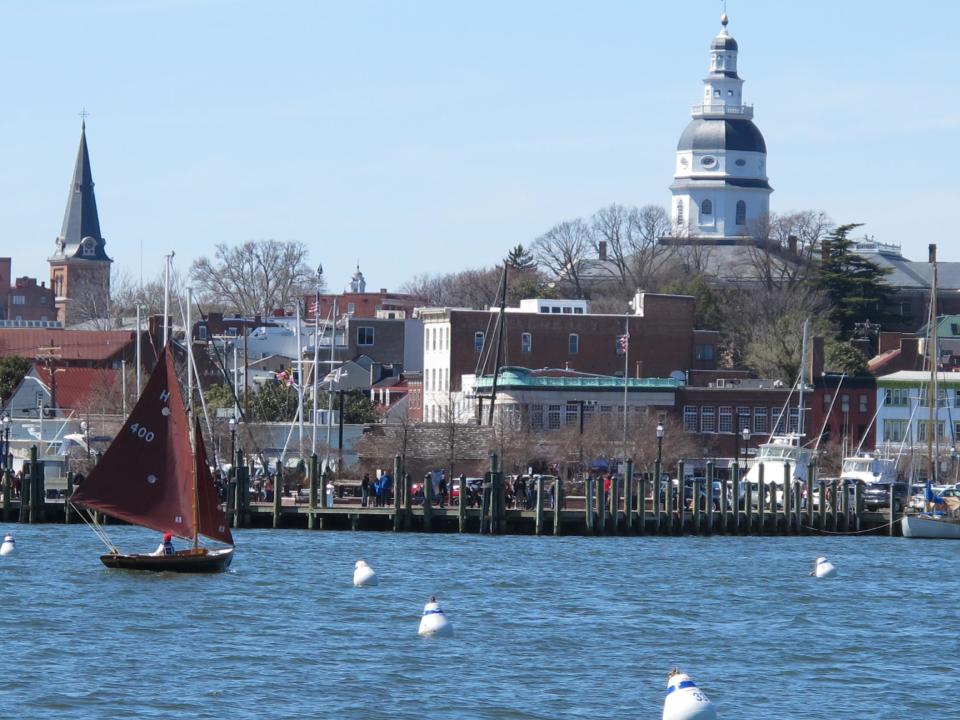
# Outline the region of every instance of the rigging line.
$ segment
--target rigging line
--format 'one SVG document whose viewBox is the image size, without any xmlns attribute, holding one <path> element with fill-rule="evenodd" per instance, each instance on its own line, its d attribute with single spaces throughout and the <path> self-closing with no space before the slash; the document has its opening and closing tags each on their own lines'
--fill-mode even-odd
<svg viewBox="0 0 960 720">
<path fill-rule="evenodd" d="M 84 522 L 105 545 L 113 552 L 119 553 L 119 549 L 115 546 L 101 526 L 95 520 L 91 511 L 84 507 L 77 506 L 70 502 L 71 506 L 76 510 L 78 515 Z M 89 513 L 90 519 L 86 517 L 85 512 Z"/>
<path fill-rule="evenodd" d="M 794 391 L 802 379 L 798 376 L 798 377 L 791 389 L 785 402 L 781 409 L 776 421 L 772 426 L 768 442 L 770 442 L 776 433 L 776 429 L 780 424 L 786 414 Z M 787 420 L 785 424 L 786 432 L 783 434 L 789 434 L 789 420 Z"/>
<path fill-rule="evenodd" d="M 832 414 L 841 387 L 846 374 L 846 372 L 842 373 L 835 392 L 834 393 L 831 403 L 822 425 L 815 444 L 813 450 L 817 450 L 823 437 L 823 433 Z"/>
<path fill-rule="evenodd" d="M 857 454 L 860 454 L 863 444 L 868 436 L 870 431 L 870 428 L 874 426 L 881 410 L 885 403 L 886 397 L 886 392 L 883 397 L 877 404 L 877 408 L 873 416 L 867 426 L 862 436 L 857 448 Z"/>
<path fill-rule="evenodd" d="M 193 355 L 192 328 L 186 327 L 185 330 L 185 343 L 190 362 L 188 362 L 188 372 L 191 367 L 197 384 L 197 394 L 199 394 L 202 413 L 207 426 L 207 431 L 211 440 L 215 437 L 207 409 L 198 367 Z M 216 443 L 212 443 L 214 460 L 215 467 L 220 468 L 221 464 L 219 453 Z M 185 327 L 187 326 L 186 313 L 181 298 L 178 296 L 177 301 Z M 192 407 L 194 402 L 192 396 L 186 400 L 188 408 Z"/>
</svg>

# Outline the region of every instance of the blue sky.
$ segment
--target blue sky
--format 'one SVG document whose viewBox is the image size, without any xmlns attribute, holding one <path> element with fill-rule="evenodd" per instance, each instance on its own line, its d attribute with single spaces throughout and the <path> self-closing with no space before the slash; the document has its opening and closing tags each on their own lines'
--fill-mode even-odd
<svg viewBox="0 0 960 720">
<path fill-rule="evenodd" d="M 88 134 L 102 228 L 115 263 L 135 278 L 157 276 L 165 252 L 174 249 L 180 270 L 219 243 L 268 238 L 305 241 L 333 289 L 344 285 L 358 260 L 371 288 L 396 288 L 414 275 L 494 264 L 517 242 L 527 244 L 558 221 L 590 214 L 605 204 L 668 204 L 675 146 L 699 95 L 722 5 L 717 0 L 614 0 L 591 2 L 227 2 L 223 0 L 47 0 L 34 3 L 0 2 L 0 57 L 4 79 L 0 178 L 6 234 L 0 253 L 14 257 L 14 273 L 48 278 L 47 259 L 59 230 L 80 129 L 80 107 L 89 110 Z M 866 222 L 866 231 L 920 259 L 930 239 L 940 242 L 942 259 L 960 260 L 951 238 L 960 191 L 956 155 L 960 117 L 958 28 L 960 4 L 809 0 L 803 3 L 729 0 L 730 32 L 738 40 L 745 97 L 767 142 L 772 210 L 823 209 L 836 220 Z"/>
</svg>

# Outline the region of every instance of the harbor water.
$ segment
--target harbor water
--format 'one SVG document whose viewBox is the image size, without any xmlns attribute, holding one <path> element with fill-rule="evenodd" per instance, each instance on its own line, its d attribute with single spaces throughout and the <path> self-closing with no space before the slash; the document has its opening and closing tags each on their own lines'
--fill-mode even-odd
<svg viewBox="0 0 960 720">
<path fill-rule="evenodd" d="M 100 542 L 83 526 L 14 526 L 17 552 L 0 560 L 4 629 L 4 669 L 0 706 L 19 718 L 338 718 L 659 719 L 668 671 L 676 665 L 693 676 L 726 720 L 785 718 L 960 718 L 951 690 L 960 665 L 957 600 L 960 595 L 960 545 L 873 537 L 553 538 L 250 530 L 236 532 L 238 551 L 230 572 L 206 577 L 109 571 L 99 564 Z M 451 639 L 418 638 L 419 613 L 430 594 L 436 595 L 456 630 Z M 150 551 L 160 536 L 131 527 L 110 527 L 115 542 L 126 551 Z M 377 587 L 351 587 L 355 560 L 365 559 L 381 577 Z M 817 555 L 826 555 L 839 570 L 836 579 L 817 580 L 808 576 Z"/>
</svg>

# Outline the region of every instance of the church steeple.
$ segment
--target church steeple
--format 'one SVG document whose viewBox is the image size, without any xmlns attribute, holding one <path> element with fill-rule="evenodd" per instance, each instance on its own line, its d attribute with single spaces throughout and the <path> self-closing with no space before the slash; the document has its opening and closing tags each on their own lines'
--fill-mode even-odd
<svg viewBox="0 0 960 720">
<path fill-rule="evenodd" d="M 81 136 L 61 230 L 56 240 L 56 248 L 55 257 L 69 258 L 73 257 L 96 260 L 111 260 L 104 251 L 105 240 L 101 234 L 85 128 L 85 119 L 82 124 Z"/>
<path fill-rule="evenodd" d="M 107 317 L 110 293 L 110 267 L 113 260 L 105 253 L 105 240 L 101 233 L 86 135 L 85 118 L 81 127 L 81 136 L 60 233 L 55 241 L 55 251 L 49 259 L 51 278 L 59 320 L 66 326 Z"/>
</svg>

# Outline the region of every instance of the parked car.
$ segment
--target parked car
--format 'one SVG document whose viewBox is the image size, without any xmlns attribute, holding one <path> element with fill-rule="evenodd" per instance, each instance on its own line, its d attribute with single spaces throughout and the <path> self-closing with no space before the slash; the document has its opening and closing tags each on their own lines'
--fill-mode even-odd
<svg viewBox="0 0 960 720">
<path fill-rule="evenodd" d="M 877 511 L 883 508 L 890 508 L 892 499 L 894 513 L 900 513 L 911 501 L 911 487 L 906 483 L 897 482 L 892 484 L 884 483 L 875 483 L 865 486 L 863 494 L 864 509 L 868 511 Z"/>
</svg>

